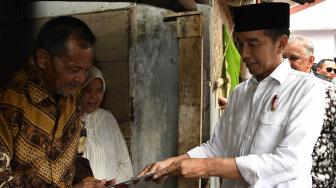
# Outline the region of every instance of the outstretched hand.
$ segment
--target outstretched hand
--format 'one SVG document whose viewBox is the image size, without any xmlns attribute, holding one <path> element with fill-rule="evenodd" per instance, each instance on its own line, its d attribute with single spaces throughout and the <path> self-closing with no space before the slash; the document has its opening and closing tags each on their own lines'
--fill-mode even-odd
<svg viewBox="0 0 336 188">
<path fill-rule="evenodd" d="M 161 170 L 166 168 L 172 165 L 172 164 L 184 159 L 189 158 L 188 154 L 184 154 L 177 157 L 174 157 L 170 158 L 148 165 L 141 171 L 137 177 L 145 175 L 149 173 L 156 173 L 161 171 Z M 170 174 L 157 176 L 157 174 L 155 174 L 152 179 L 154 181 L 158 183 L 166 179 L 169 175 Z"/>
<path fill-rule="evenodd" d="M 139 173 L 138 177 L 141 176 L 143 176 L 150 173 L 155 173 L 160 171 L 160 170 L 165 168 L 171 165 L 177 159 L 173 158 L 168 158 L 168 159 L 161 161 L 148 165 Z M 162 181 L 168 177 L 153 178 L 156 176 L 154 175 L 152 179 L 153 180 L 158 183 Z"/>
<path fill-rule="evenodd" d="M 156 182 L 160 182 L 165 179 L 169 176 L 180 176 L 184 178 L 195 178 L 215 176 L 222 177 L 230 179 L 238 179 L 242 180 L 242 177 L 237 166 L 235 158 L 191 158 L 186 154 L 177 157 L 171 158 L 146 166 L 138 176 L 147 174 L 145 173 L 150 173 L 155 172 L 155 173 L 152 179 Z"/>
<path fill-rule="evenodd" d="M 156 179 L 162 177 L 175 176 L 173 175 L 181 176 L 184 178 L 190 178 L 209 177 L 211 174 L 211 168 L 212 170 L 211 161 L 208 159 L 192 159 L 188 158 L 190 159 L 185 159 L 178 161 L 174 162 L 170 165 L 167 167 L 162 169 L 155 174 L 153 178 Z"/>
<path fill-rule="evenodd" d="M 111 179 L 113 180 L 105 181 L 107 182 L 103 185 L 106 187 L 116 184 L 116 179 Z"/>
</svg>

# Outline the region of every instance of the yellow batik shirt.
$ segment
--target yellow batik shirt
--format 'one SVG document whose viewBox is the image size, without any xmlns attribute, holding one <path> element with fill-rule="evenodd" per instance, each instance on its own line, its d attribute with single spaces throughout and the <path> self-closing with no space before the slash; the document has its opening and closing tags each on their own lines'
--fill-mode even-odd
<svg viewBox="0 0 336 188">
<path fill-rule="evenodd" d="M 23 69 L 15 74 L 13 81 L 13 86 L 5 89 L 0 95 L 0 187 L 71 187 L 75 176 L 78 144 L 80 136 L 82 130 L 80 110 L 76 107 L 76 97 L 59 98 L 57 103 L 48 94 L 42 83 L 41 75 L 36 67 L 32 66 Z"/>
</svg>

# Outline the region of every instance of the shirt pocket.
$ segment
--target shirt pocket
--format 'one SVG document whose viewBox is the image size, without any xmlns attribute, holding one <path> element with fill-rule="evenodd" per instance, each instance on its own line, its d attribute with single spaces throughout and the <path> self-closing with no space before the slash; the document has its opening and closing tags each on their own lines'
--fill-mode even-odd
<svg viewBox="0 0 336 188">
<path fill-rule="evenodd" d="M 252 152 L 257 154 L 266 153 L 272 153 L 278 145 L 283 135 L 284 127 L 286 121 L 286 117 L 287 113 L 283 112 L 266 111 L 261 114 L 258 123 L 254 139 L 252 143 L 251 153 Z"/>
</svg>

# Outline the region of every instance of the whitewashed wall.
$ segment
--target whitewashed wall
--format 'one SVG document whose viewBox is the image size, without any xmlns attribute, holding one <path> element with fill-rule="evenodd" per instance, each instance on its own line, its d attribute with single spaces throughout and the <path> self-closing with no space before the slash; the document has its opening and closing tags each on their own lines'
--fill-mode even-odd
<svg viewBox="0 0 336 188">
<path fill-rule="evenodd" d="M 311 39 L 313 43 L 315 48 L 315 52 L 316 62 L 324 58 L 331 58 L 336 57 L 336 16 L 335 12 L 336 8 L 336 0 L 326 0 L 317 4 L 305 9 L 295 13 L 290 16 L 290 22 L 292 34 L 296 34 L 305 36 Z"/>
</svg>

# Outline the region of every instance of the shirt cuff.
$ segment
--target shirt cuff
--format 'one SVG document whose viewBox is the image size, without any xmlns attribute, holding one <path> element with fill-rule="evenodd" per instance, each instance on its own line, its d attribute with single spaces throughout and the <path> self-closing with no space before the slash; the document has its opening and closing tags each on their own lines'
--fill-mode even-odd
<svg viewBox="0 0 336 188">
<path fill-rule="evenodd" d="M 200 146 L 197 147 L 188 151 L 187 154 L 188 154 L 190 158 L 205 158 L 209 157 L 202 149 Z"/>
<path fill-rule="evenodd" d="M 258 177 L 255 171 L 255 168 L 253 163 L 249 156 L 240 156 L 242 157 L 237 157 L 235 158 L 237 167 L 238 167 L 240 173 L 244 180 L 250 185 L 255 185 L 258 180 Z"/>
</svg>

